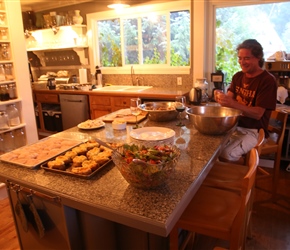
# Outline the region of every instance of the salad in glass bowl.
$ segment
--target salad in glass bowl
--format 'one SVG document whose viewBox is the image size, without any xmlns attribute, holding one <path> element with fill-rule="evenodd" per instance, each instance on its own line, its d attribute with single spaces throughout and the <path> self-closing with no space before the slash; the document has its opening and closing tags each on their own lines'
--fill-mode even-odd
<svg viewBox="0 0 290 250">
<path fill-rule="evenodd" d="M 174 170 L 177 163 L 180 155 L 180 151 L 176 146 L 170 145 L 158 145 L 150 147 L 142 145 L 134 144 L 125 144 L 122 146 L 117 148 L 114 152 L 113 150 L 112 159 L 118 169 L 127 182 L 133 186 L 138 188 L 149 189 L 155 188 L 165 184 L 167 179 Z"/>
</svg>

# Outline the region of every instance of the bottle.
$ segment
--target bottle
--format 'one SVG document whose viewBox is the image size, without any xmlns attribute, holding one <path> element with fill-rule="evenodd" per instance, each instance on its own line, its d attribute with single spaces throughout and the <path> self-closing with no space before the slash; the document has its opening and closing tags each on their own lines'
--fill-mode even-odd
<svg viewBox="0 0 290 250">
<path fill-rule="evenodd" d="M 15 106 L 15 104 L 10 104 L 9 106 L 8 104 L 6 111 L 8 116 L 9 122 L 9 126 L 16 126 L 20 124 L 20 118 L 18 109 Z"/>
<path fill-rule="evenodd" d="M 102 74 L 100 69 L 99 66 L 96 66 L 96 69 L 95 78 L 97 82 L 97 88 L 101 88 L 103 87 L 102 80 Z"/>
</svg>

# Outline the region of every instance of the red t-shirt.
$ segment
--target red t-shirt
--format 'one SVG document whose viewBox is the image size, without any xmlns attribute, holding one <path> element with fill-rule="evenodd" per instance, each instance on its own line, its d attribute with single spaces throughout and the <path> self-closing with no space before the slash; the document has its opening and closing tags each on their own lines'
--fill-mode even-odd
<svg viewBox="0 0 290 250">
<path fill-rule="evenodd" d="M 258 129 L 263 128 L 265 132 L 265 136 L 268 137 L 269 135 L 267 129 L 272 109 L 274 111 L 276 107 L 277 89 L 277 84 L 274 76 L 267 71 L 265 69 L 261 74 L 253 78 L 247 78 L 242 71 L 238 72 L 233 76 L 231 86 L 227 89 L 233 93 L 234 93 L 234 97 L 238 102 L 250 107 L 258 106 L 266 109 L 263 115 L 260 120 L 258 120 L 244 116 L 241 116 L 239 119 L 238 126 L 249 128 L 254 128 Z"/>
</svg>

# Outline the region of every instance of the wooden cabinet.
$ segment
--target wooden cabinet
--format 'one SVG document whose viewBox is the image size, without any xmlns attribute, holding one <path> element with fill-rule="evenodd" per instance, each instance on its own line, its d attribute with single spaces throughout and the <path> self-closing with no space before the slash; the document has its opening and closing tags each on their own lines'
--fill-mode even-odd
<svg viewBox="0 0 290 250">
<path fill-rule="evenodd" d="M 95 119 L 102 116 L 121 109 L 129 108 L 130 106 L 130 99 L 134 97 L 125 97 L 113 96 L 115 97 L 107 96 L 101 96 L 91 95 L 89 98 L 91 119 Z"/>
</svg>

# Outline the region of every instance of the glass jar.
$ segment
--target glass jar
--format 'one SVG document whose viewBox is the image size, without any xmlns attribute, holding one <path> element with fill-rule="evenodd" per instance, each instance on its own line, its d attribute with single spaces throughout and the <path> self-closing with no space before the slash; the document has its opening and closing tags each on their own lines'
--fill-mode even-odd
<svg viewBox="0 0 290 250">
<path fill-rule="evenodd" d="M 5 130 L 9 129 L 8 115 L 7 115 L 6 111 L 2 110 L 0 112 L 0 130 Z"/>
<path fill-rule="evenodd" d="M 196 79 L 195 86 L 195 87 L 199 87 L 202 91 L 202 95 L 201 102 L 208 102 L 208 84 L 206 80 L 206 78 L 199 78 L 201 79 Z"/>
<path fill-rule="evenodd" d="M 8 38 L 7 29 L 1 29 L 0 31 L 2 41 L 3 40 L 7 40 Z"/>
<path fill-rule="evenodd" d="M 8 90 L 8 86 L 5 84 L 6 85 L 1 85 L 0 90 L 0 101 L 6 101 L 10 99 Z"/>
<path fill-rule="evenodd" d="M 4 150 L 5 144 L 4 139 L 2 134 L 0 134 L 0 155 L 5 153 L 5 148 Z"/>
<path fill-rule="evenodd" d="M 9 44 L 4 43 L 2 44 L 1 45 L 2 48 L 1 53 L 1 59 L 4 60 L 10 60 Z"/>
<path fill-rule="evenodd" d="M 20 119 L 19 112 L 15 105 L 16 104 L 12 104 L 8 105 L 6 110 L 8 117 L 10 127 L 11 126 L 16 126 L 20 124 Z"/>
<path fill-rule="evenodd" d="M 17 97 L 16 84 L 14 83 L 12 83 L 8 85 L 8 91 L 10 99 L 16 99 Z"/>
<path fill-rule="evenodd" d="M 25 129 L 21 128 L 14 131 L 14 136 L 15 148 L 18 148 L 26 145 L 27 141 L 26 139 L 26 135 L 24 130 Z"/>
<path fill-rule="evenodd" d="M 5 79 L 8 80 L 12 80 L 14 79 L 13 75 L 12 64 L 8 63 L 10 64 L 6 64 L 4 65 L 5 67 L 4 71 L 5 73 Z"/>
<path fill-rule="evenodd" d="M 0 64 L 0 81 L 5 81 L 6 79 L 5 74 L 5 70 L 3 64 Z"/>
<path fill-rule="evenodd" d="M 4 132 L 3 138 L 5 143 L 4 146 L 4 152 L 9 152 L 15 149 L 15 145 L 14 136 L 12 131 L 10 131 L 5 133 Z"/>
</svg>

